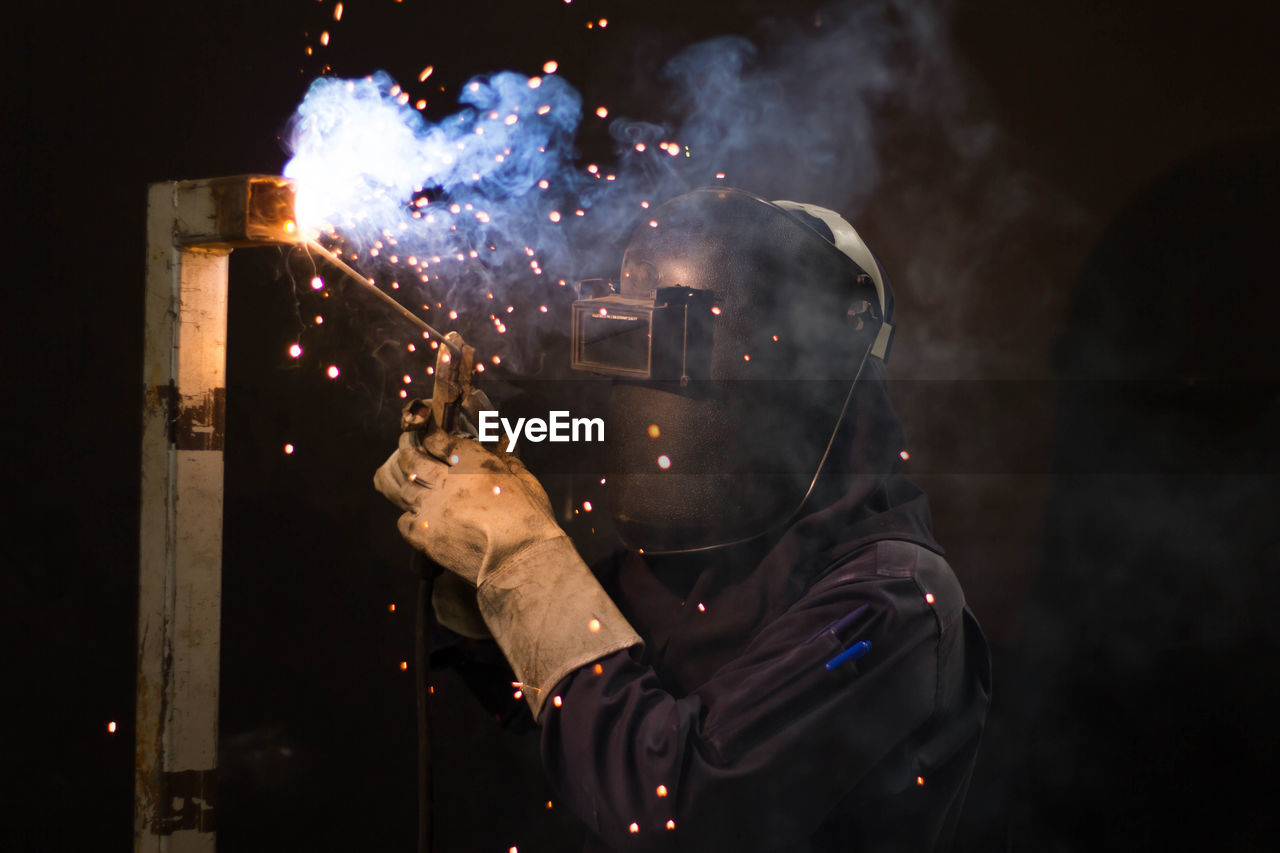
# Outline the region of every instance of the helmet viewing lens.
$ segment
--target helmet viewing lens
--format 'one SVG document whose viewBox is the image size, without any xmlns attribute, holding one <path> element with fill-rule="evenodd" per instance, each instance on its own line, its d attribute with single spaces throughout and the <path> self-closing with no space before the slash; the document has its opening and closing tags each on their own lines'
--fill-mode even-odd
<svg viewBox="0 0 1280 853">
<path fill-rule="evenodd" d="M 711 310 L 714 296 L 711 292 L 683 287 L 658 288 L 652 301 L 614 295 L 576 300 L 572 307 L 572 368 L 607 375 L 639 379 L 688 381 L 708 378 L 714 316 Z"/>
</svg>

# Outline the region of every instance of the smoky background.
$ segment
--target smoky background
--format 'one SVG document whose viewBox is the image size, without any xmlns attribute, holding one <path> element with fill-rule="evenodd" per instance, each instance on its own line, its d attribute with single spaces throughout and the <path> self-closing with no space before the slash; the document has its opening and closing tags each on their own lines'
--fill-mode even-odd
<svg viewBox="0 0 1280 853">
<path fill-rule="evenodd" d="M 143 214 L 147 181 L 281 169 L 288 117 L 323 64 L 352 77 L 383 68 L 404 82 L 433 62 L 428 115 L 445 117 L 471 74 L 506 68 L 533 75 L 549 57 L 582 93 L 586 115 L 571 163 L 615 164 L 639 136 L 663 127 L 735 187 L 839 209 L 873 248 L 895 284 L 899 330 L 890 367 L 891 394 L 910 435 L 906 471 L 930 493 L 937 533 L 994 648 L 996 698 L 957 850 L 1265 849 L 1274 827 L 1261 780 L 1272 758 L 1276 644 L 1267 605 L 1274 597 L 1274 293 L 1267 250 L 1274 231 L 1276 116 L 1261 94 L 1277 69 L 1260 33 L 1274 30 L 1274 11 L 1239 2 L 1206 12 L 1180 4 L 958 2 L 954 4 L 505 4 L 479 23 L 472 8 L 350 4 L 336 27 L 331 3 L 146 4 L 129 17 L 102 6 L 68 17 L 37 8 L 6 59 L 19 111 L 3 150 L 14 225 L 5 354 L 4 642 L 17 656 L 6 668 L 3 832 L 7 849 L 129 848 Z M 398 667 L 411 654 L 414 574 L 370 475 L 394 446 L 399 390 L 427 394 L 426 361 L 407 353 L 411 335 L 327 274 L 325 292 L 310 291 L 306 263 L 266 250 L 233 254 L 229 367 L 220 834 L 226 848 L 410 849 L 414 798 L 412 682 Z M 438 806 L 446 849 L 574 849 L 574 821 L 552 808 L 530 738 L 495 725 L 463 683 L 436 672 Z M 486 310 L 460 311 L 466 335 L 503 349 L 516 372 L 487 371 L 491 383 L 560 380 L 567 294 L 545 314 L 498 337 Z M 630 201 L 707 181 L 669 160 L 657 174 L 641 173 L 578 241 L 590 248 L 563 277 L 613 274 L 630 228 Z M 582 548 L 608 548 L 600 509 L 583 514 L 576 468 L 542 447 L 549 488 Z M 606 385 L 564 383 L 585 415 Z M 334 38 L 323 58 L 301 52 L 327 26 Z"/>
</svg>

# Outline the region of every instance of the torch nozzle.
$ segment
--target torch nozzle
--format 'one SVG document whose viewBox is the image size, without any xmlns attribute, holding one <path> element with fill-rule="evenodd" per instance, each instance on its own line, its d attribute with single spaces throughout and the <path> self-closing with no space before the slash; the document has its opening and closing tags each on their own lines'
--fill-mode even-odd
<svg viewBox="0 0 1280 853">
<path fill-rule="evenodd" d="M 372 280 L 364 276 L 344 261 L 341 257 L 312 238 L 304 238 L 302 242 L 310 249 L 315 251 L 344 274 L 391 307 L 401 316 L 455 352 L 460 352 L 457 345 L 429 324 L 410 311 L 389 295 L 376 286 Z"/>
</svg>

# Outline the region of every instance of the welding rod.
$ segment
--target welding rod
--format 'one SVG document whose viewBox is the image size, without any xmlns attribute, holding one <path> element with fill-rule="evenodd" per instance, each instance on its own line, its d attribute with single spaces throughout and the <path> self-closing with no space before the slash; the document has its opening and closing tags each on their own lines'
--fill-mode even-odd
<svg viewBox="0 0 1280 853">
<path fill-rule="evenodd" d="M 402 305 L 396 300 L 376 286 L 372 281 L 362 275 L 333 252 L 315 240 L 308 238 L 303 239 L 308 247 L 316 250 L 327 260 L 345 274 L 395 310 L 403 317 L 425 332 L 433 336 L 442 344 L 448 346 L 455 352 L 460 352 L 459 348 L 446 340 L 444 335 Z"/>
</svg>

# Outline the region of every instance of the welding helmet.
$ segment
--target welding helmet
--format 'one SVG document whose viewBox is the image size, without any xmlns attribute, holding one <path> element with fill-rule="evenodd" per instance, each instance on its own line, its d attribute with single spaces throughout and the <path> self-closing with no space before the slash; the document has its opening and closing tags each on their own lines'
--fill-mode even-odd
<svg viewBox="0 0 1280 853">
<path fill-rule="evenodd" d="M 712 549 L 751 539 L 794 519 L 813 488 L 867 358 L 886 359 L 891 338 L 892 297 L 881 267 L 851 226 L 831 210 L 787 201 L 770 202 L 735 188 L 708 188 L 686 193 L 656 208 L 637 226 L 624 253 L 619 281 L 581 294 L 573 306 L 572 367 L 615 377 L 605 425 L 609 508 L 625 545 L 651 553 L 680 553 Z"/>
</svg>

